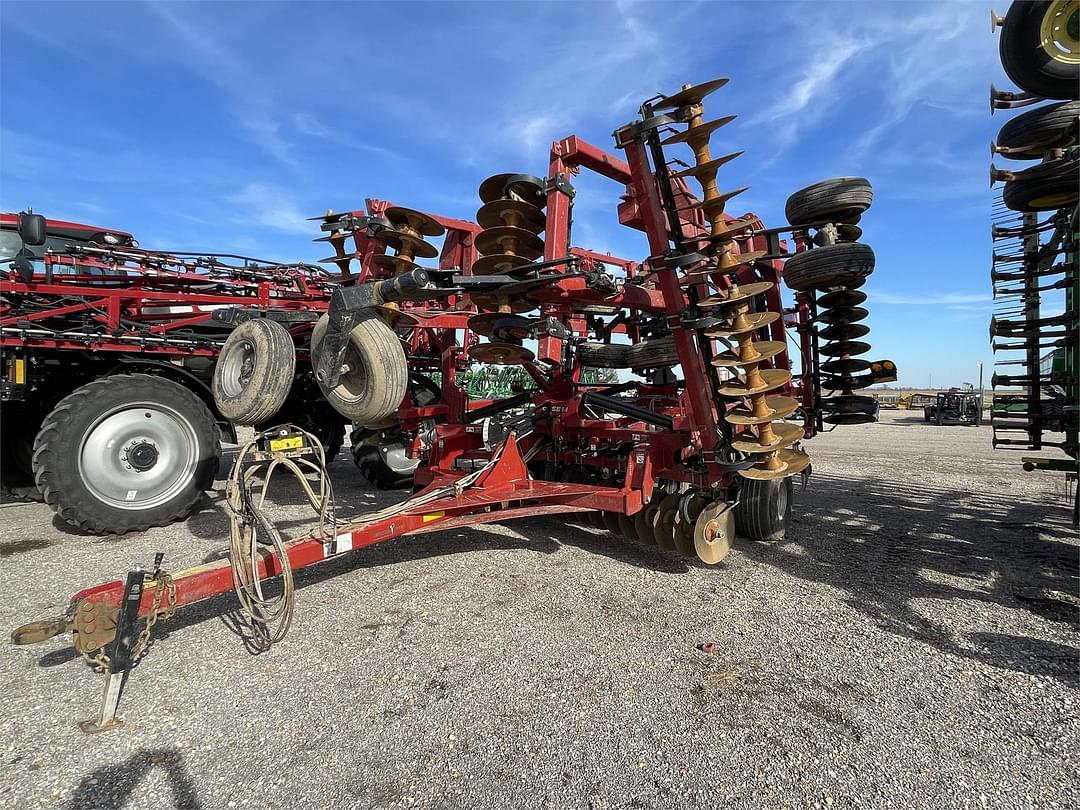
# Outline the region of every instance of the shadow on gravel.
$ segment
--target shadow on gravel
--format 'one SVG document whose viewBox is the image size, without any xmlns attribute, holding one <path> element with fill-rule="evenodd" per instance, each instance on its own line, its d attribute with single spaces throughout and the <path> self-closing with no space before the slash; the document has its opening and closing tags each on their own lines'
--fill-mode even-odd
<svg viewBox="0 0 1080 810">
<path fill-rule="evenodd" d="M 868 478 L 853 479 L 823 474 L 814 476 L 816 492 L 802 498 L 788 542 L 778 544 L 740 543 L 740 550 L 750 557 L 801 577 L 846 590 L 848 603 L 890 632 L 922 641 L 951 654 L 1024 673 L 1049 675 L 1073 686 L 1080 684 L 1077 649 L 1048 641 L 989 632 L 964 633 L 919 611 L 916 600 L 973 600 L 1028 611 L 1080 631 L 1076 599 L 1080 561 L 1067 507 L 1010 501 L 1005 497 Z"/>
<path fill-rule="evenodd" d="M 175 749 L 142 749 L 121 763 L 98 768 L 80 782 L 65 806 L 70 810 L 96 810 L 100 808 L 119 808 L 125 806 L 138 785 L 153 769 L 159 766 L 165 770 L 172 801 L 170 806 L 190 810 L 197 810 L 202 807 L 195 786 L 184 765 L 181 754 Z"/>
</svg>

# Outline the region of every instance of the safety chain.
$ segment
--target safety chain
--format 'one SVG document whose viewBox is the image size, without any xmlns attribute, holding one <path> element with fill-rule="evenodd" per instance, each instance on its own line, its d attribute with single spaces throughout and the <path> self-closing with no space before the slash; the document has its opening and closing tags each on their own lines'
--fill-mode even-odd
<svg viewBox="0 0 1080 810">
<path fill-rule="evenodd" d="M 130 661 L 135 664 L 149 644 L 154 627 L 158 620 L 171 618 L 175 612 L 177 597 L 176 583 L 167 572 L 159 571 L 152 581 L 156 583 L 153 605 L 147 616 L 144 626 L 131 650 Z M 97 671 L 106 672 L 110 670 L 111 661 L 103 646 L 91 653 L 83 652 L 83 656 Z M 163 596 L 165 596 L 165 607 L 161 607 Z"/>
</svg>

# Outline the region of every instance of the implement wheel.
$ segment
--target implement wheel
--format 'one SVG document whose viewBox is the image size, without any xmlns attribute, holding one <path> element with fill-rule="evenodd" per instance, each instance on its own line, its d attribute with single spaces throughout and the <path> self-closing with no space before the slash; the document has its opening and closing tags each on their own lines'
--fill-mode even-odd
<svg viewBox="0 0 1080 810">
<path fill-rule="evenodd" d="M 579 365 L 588 368 L 623 369 L 628 367 L 628 353 L 631 347 L 624 344 L 609 344 L 593 342 L 579 344 L 577 351 L 577 360 Z"/>
<path fill-rule="evenodd" d="M 855 224 L 873 202 L 873 191 L 869 181 L 861 177 L 838 177 L 815 183 L 792 194 L 786 202 L 785 213 L 789 224 L 798 228 L 826 222 Z"/>
<path fill-rule="evenodd" d="M 1012 3 L 1006 15 L 999 38 L 999 52 L 1002 65 L 1007 75 L 1018 87 L 1035 95 L 1053 99 L 1076 99 L 1080 90 L 1080 2 L 1076 0 L 1026 0 Z"/>
<path fill-rule="evenodd" d="M 1054 147 L 1064 148 L 1076 144 L 1075 133 L 1071 139 L 1066 137 L 1080 115 L 1080 101 L 1067 101 L 1038 107 L 1016 116 L 1005 123 L 999 131 L 996 143 L 998 147 L 1023 150 L 1005 155 L 1008 159 L 1015 160 L 1041 159 L 1047 150 Z"/>
<path fill-rule="evenodd" d="M 838 286 L 857 287 L 873 272 L 875 265 L 875 254 L 869 246 L 861 243 L 837 243 L 798 253 L 787 259 L 783 271 L 783 281 L 792 291 L 806 291 L 814 289 L 825 289 Z"/>
<path fill-rule="evenodd" d="M 344 417 L 361 425 L 377 424 L 398 410 L 406 396 L 409 380 L 407 361 L 400 341 L 391 327 L 375 312 L 367 311 L 360 316 L 350 335 L 343 359 L 347 369 L 340 377 L 338 385 L 331 390 L 319 383 L 326 400 Z M 315 325 L 311 338 L 312 365 L 318 367 L 318 358 L 329 323 L 328 315 L 323 315 Z"/>
<path fill-rule="evenodd" d="M 279 411 L 286 401 L 294 382 L 296 357 L 295 348 L 291 335 L 279 322 L 258 318 L 243 322 L 229 335 L 215 364 L 212 387 L 215 403 L 223 416 L 230 421 L 242 425 L 255 425 L 266 421 Z"/>
<path fill-rule="evenodd" d="M 1053 211 L 1074 205 L 1080 198 L 1080 185 L 1077 180 L 1077 174 L 1080 169 L 1080 160 L 1074 155 L 1035 167 L 1041 171 L 1036 177 L 1022 177 L 1006 182 L 1003 192 L 1003 200 L 1009 209 L 1019 212 L 1030 212 Z M 1046 173 L 1041 172 L 1046 166 Z"/>
<path fill-rule="evenodd" d="M 735 509 L 736 530 L 738 535 L 754 540 L 765 541 L 783 540 L 790 524 L 793 498 L 793 485 L 791 476 L 777 479 L 743 479 L 741 483 L 740 499 Z"/>
</svg>

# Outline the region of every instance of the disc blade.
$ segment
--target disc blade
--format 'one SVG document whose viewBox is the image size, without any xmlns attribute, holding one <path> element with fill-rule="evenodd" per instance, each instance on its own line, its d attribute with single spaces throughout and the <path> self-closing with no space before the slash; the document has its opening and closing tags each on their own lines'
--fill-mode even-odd
<svg viewBox="0 0 1080 810">
<path fill-rule="evenodd" d="M 679 143 L 690 143 L 694 140 L 707 140 L 710 135 L 716 130 L 734 120 L 738 116 L 734 115 L 730 115 L 704 123 L 675 134 L 662 141 L 660 145 L 667 145 Z"/>
<path fill-rule="evenodd" d="M 681 90 L 661 100 L 650 105 L 657 110 L 671 109 L 698 104 L 707 96 L 729 83 L 729 78 L 718 78 L 696 85 L 683 87 Z"/>
<path fill-rule="evenodd" d="M 862 354 L 869 351 L 871 347 L 868 343 L 861 341 L 841 341 L 826 344 L 820 348 L 820 354 L 827 357 L 831 357 L 852 356 Z"/>
<path fill-rule="evenodd" d="M 753 407 L 737 406 L 727 411 L 724 417 L 725 421 L 737 425 L 755 425 L 784 418 L 795 412 L 800 406 L 799 402 L 793 398 L 782 396 L 770 396 L 765 398 L 765 405 L 769 415 L 756 416 Z"/>
</svg>

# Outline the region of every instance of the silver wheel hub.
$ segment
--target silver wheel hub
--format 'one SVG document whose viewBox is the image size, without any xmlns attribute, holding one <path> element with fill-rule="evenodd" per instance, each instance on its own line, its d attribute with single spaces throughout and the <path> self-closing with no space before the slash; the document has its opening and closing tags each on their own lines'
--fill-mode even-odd
<svg viewBox="0 0 1080 810">
<path fill-rule="evenodd" d="M 255 347 L 251 342 L 245 340 L 238 344 L 226 356 L 219 358 L 219 363 L 222 367 L 221 376 L 221 386 L 226 395 L 232 397 L 239 396 L 250 382 L 254 369 L 256 357 Z"/>
<path fill-rule="evenodd" d="M 169 407 L 153 403 L 138 403 L 120 406 L 101 415 L 85 432 L 80 442 L 78 460 L 80 476 L 88 490 L 95 498 L 112 507 L 131 510 L 149 509 L 168 502 L 189 485 L 197 469 L 202 450 L 195 430 L 186 416 Z"/>
</svg>

